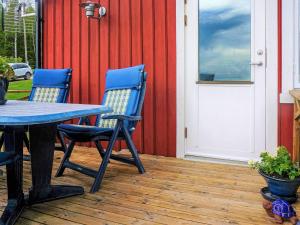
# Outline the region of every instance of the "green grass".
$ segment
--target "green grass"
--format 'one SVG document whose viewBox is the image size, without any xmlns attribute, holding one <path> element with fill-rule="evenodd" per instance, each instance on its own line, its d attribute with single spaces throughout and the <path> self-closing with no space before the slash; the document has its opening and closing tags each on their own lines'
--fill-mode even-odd
<svg viewBox="0 0 300 225">
<path fill-rule="evenodd" d="M 19 80 L 17 81 L 13 81 L 9 83 L 9 90 L 31 90 L 32 86 L 32 80 Z M 6 97 L 9 100 L 16 100 L 21 99 L 29 95 L 29 93 L 8 93 Z"/>
</svg>

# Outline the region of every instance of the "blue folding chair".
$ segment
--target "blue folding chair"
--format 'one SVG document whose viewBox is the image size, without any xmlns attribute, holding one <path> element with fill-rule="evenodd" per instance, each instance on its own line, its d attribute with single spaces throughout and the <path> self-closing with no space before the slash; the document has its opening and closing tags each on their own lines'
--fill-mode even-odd
<svg viewBox="0 0 300 225">
<path fill-rule="evenodd" d="M 67 100 L 69 94 L 71 78 L 71 74 L 72 70 L 70 69 L 35 69 L 33 79 L 33 83 L 31 92 L 29 96 L 29 101 L 39 102 L 58 103 L 65 103 Z M 24 143 L 29 151 L 29 142 L 26 134 L 24 134 Z M 4 142 L 4 135 L 2 134 L 0 141 L 0 150 Z M 56 147 L 57 150 L 64 150 L 64 147 Z M 60 135 L 58 137 L 61 143 L 63 143 Z"/>
<path fill-rule="evenodd" d="M 29 97 L 29 101 L 39 102 L 58 103 L 65 103 L 67 100 L 69 94 L 71 78 L 71 74 L 72 70 L 70 69 L 35 69 L 33 80 L 32 90 Z"/>
<path fill-rule="evenodd" d="M 131 138 L 138 121 L 141 120 L 141 114 L 146 88 L 146 74 L 144 71 L 144 65 L 141 65 L 133 67 L 108 71 L 106 77 L 106 86 L 102 104 L 111 108 L 114 111 L 111 113 L 100 115 L 97 118 L 94 126 L 90 126 L 89 119 L 82 119 L 80 125 L 70 124 L 63 124 L 58 126 L 59 133 L 70 140 L 68 147 L 66 147 L 65 154 L 56 175 L 58 177 L 63 175 L 65 169 L 69 168 L 95 178 L 95 180 L 90 191 L 95 192 L 99 190 L 106 169 L 110 159 L 117 160 L 126 163 L 135 165 L 140 173 L 144 173 L 145 171 L 135 146 Z M 76 164 L 70 161 L 70 157 L 74 148 L 75 142 L 94 142 L 102 158 L 102 161 L 98 171 Z M 112 154 L 113 147 L 117 140 L 125 140 L 131 153 L 132 157 L 128 158 Z M 107 149 L 105 151 L 101 145 L 101 141 L 109 141 Z"/>
</svg>

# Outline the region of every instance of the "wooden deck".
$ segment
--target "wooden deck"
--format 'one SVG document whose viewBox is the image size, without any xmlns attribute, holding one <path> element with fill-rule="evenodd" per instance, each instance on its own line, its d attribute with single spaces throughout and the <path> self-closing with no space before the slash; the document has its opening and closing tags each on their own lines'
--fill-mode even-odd
<svg viewBox="0 0 300 225">
<path fill-rule="evenodd" d="M 85 195 L 41 204 L 26 208 L 17 224 L 49 224 L 53 225 L 70 224 L 164 224 L 172 225 L 179 224 L 209 224 L 213 225 L 238 224 L 262 224 L 272 224 L 269 220 L 261 206 L 262 199 L 258 191 L 264 184 L 264 180 L 254 172 L 245 167 L 186 161 L 177 159 L 142 155 L 142 160 L 147 171 L 145 175 L 140 175 L 134 167 L 111 161 L 102 188 L 98 193 L 92 195 L 88 192 L 93 180 L 74 171 L 66 170 L 64 177 L 52 179 L 55 184 L 74 184 L 83 185 L 87 191 Z M 99 157 L 94 149 L 77 148 L 74 153 L 73 160 L 97 168 Z M 6 186 L 5 176 L 2 174 L 0 186 L 1 197 L 0 202 L 2 211 L 6 203 Z M 30 164 L 26 161 L 24 166 L 25 180 L 25 190 L 28 190 L 30 182 Z M 56 153 L 53 173 L 57 169 L 62 153 Z M 300 203 L 296 207 L 300 211 Z"/>
</svg>

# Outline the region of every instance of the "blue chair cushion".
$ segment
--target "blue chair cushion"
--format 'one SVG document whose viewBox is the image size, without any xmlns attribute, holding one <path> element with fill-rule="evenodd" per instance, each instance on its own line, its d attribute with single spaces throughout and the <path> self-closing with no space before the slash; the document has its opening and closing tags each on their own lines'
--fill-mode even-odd
<svg viewBox="0 0 300 225">
<path fill-rule="evenodd" d="M 145 78 L 143 72 L 140 72 L 144 70 L 144 65 L 140 65 L 138 66 L 121 69 L 113 70 L 108 70 L 106 77 L 106 88 L 102 104 L 107 106 L 113 109 L 113 112 L 111 113 L 101 115 L 97 120 L 97 126 L 101 128 L 114 128 L 116 124 L 117 120 L 103 120 L 102 117 L 106 115 L 111 115 L 115 114 L 122 115 L 129 115 L 127 116 L 136 115 L 137 111 L 141 89 Z M 124 125 L 128 126 L 129 124 L 126 120 Z"/>
<path fill-rule="evenodd" d="M 70 69 L 35 69 L 33 79 L 33 87 L 37 87 L 35 86 L 42 87 L 48 87 L 65 88 L 67 83 L 69 83 L 70 76 L 68 75 L 70 74 L 72 70 Z"/>
<path fill-rule="evenodd" d="M 56 103 L 59 102 L 59 98 L 60 100 L 63 96 L 64 95 L 60 93 L 63 92 L 60 88 L 52 88 L 40 87 L 36 87 L 34 91 L 34 93 L 33 97 L 31 101 L 38 102 Z"/>
<path fill-rule="evenodd" d="M 101 117 L 105 115 L 111 115 L 115 114 L 120 115 L 125 115 L 130 107 L 131 110 L 132 108 L 133 101 L 129 101 L 136 96 L 132 96 L 132 90 L 130 89 L 123 89 L 121 90 L 111 90 L 106 93 L 104 105 L 110 107 L 113 111 L 112 113 L 108 113 L 103 115 L 101 115 Z M 114 128 L 115 126 L 117 121 L 114 119 L 100 119 L 98 123 L 98 127 L 105 128 Z"/>
<path fill-rule="evenodd" d="M 0 165 L 4 165 L 9 163 L 10 161 L 14 159 L 15 155 L 14 152 L 0 152 Z"/>
<path fill-rule="evenodd" d="M 106 75 L 106 86 L 105 88 L 107 92 L 107 90 L 118 89 L 126 89 L 139 88 L 144 79 L 143 75 L 144 74 L 140 72 L 143 71 L 145 66 L 143 65 L 144 64 L 136 66 L 127 68 L 112 70 L 108 70 L 108 71 Z"/>
<path fill-rule="evenodd" d="M 95 137 L 102 136 L 111 136 L 114 130 L 110 128 L 101 128 L 94 126 L 81 125 L 69 124 L 62 124 L 57 127 L 58 131 L 62 132 L 71 139 L 73 139 L 80 142 L 80 141 L 85 142 L 85 141 L 89 141 Z"/>
<path fill-rule="evenodd" d="M 33 84 L 32 91 L 29 98 L 29 101 L 41 102 L 56 103 L 62 103 L 66 101 L 66 96 L 68 91 L 68 87 L 70 82 L 70 77 L 71 69 L 35 69 L 33 80 Z"/>
</svg>

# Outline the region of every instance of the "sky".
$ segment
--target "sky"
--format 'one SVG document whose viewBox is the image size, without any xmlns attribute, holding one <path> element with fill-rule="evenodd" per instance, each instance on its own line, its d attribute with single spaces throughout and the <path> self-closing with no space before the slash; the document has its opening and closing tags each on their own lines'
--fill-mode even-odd
<svg viewBox="0 0 300 225">
<path fill-rule="evenodd" d="M 250 13 L 251 5 L 250 0 L 201 0 L 199 8 L 200 15 L 199 18 L 199 44 L 200 48 L 199 55 L 199 68 L 201 73 L 215 74 L 215 80 L 250 80 L 250 64 L 251 30 L 251 18 Z"/>
<path fill-rule="evenodd" d="M 201 8 L 203 10 L 211 10 L 227 8 L 234 6 L 234 8 L 241 12 L 243 12 L 242 11 L 247 13 L 249 9 L 249 6 L 250 0 L 211 0 L 200 0 Z"/>
<path fill-rule="evenodd" d="M 29 4 L 33 7 L 35 8 L 35 0 L 2 0 L 4 8 L 5 6 L 6 8 L 7 3 L 10 1 L 16 1 L 21 3 L 24 2 L 28 4 L 29 6 Z M 1 0 L 0 1 L 1 3 Z"/>
</svg>

